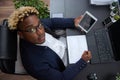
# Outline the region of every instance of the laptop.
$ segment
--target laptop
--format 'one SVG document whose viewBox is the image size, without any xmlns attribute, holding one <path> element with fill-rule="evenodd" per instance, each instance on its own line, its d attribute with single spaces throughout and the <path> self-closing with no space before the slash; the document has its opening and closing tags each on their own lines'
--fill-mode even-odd
<svg viewBox="0 0 120 80">
<path fill-rule="evenodd" d="M 120 60 L 120 40 L 117 35 L 119 35 L 120 33 L 120 28 L 118 24 L 120 24 L 120 20 L 118 21 L 115 23 L 114 23 L 110 26 L 106 28 L 101 28 L 90 32 L 86 34 L 83 34 L 83 32 L 81 32 L 78 30 L 75 31 L 71 29 L 67 29 L 66 31 L 67 35 L 68 53 L 68 59 L 70 64 L 70 61 L 74 61 L 74 63 L 78 61 L 81 58 L 74 60 L 70 60 L 72 59 L 76 59 L 72 57 L 76 57 L 71 55 L 74 55 L 72 54 L 76 55 L 76 54 L 75 52 L 71 53 L 70 52 L 71 48 L 74 51 L 76 45 L 82 44 L 80 45 L 84 46 L 83 45 L 82 43 L 83 43 L 88 47 L 84 47 L 82 51 L 81 49 L 82 52 L 77 51 L 79 52 L 77 54 L 80 54 L 80 55 L 75 56 L 77 57 L 81 55 L 82 55 L 83 51 L 88 49 L 89 50 L 90 50 L 92 54 L 92 58 L 90 62 L 91 64 L 102 63 L 107 63 L 114 62 Z M 74 35 L 81 36 L 85 36 L 84 38 L 85 40 L 81 43 L 81 41 L 75 41 L 77 42 L 73 44 L 72 47 L 68 45 L 75 40 L 73 39 L 78 39 L 78 37 L 76 38 L 75 37 L 73 38 Z M 72 34 L 71 40 L 69 39 L 71 35 Z M 80 37 L 79 40 L 82 38 L 84 37 Z"/>
</svg>

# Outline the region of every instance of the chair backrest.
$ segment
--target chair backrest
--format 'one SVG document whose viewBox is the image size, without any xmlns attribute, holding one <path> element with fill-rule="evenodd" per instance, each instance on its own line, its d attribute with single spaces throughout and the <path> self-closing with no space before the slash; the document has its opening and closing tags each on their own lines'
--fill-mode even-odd
<svg viewBox="0 0 120 80">
<path fill-rule="evenodd" d="M 0 68 L 2 72 L 9 73 L 14 73 L 15 69 L 15 63 L 17 56 L 17 31 L 13 31 L 9 30 L 8 25 L 8 20 L 6 19 L 4 20 L 3 20 L 2 24 L 0 26 Z"/>
</svg>

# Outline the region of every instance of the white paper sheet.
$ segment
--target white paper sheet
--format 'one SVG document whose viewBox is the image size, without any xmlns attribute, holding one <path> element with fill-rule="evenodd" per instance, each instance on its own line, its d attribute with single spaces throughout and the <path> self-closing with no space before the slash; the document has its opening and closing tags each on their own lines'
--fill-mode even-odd
<svg viewBox="0 0 120 80">
<path fill-rule="evenodd" d="M 90 0 L 90 3 L 94 5 L 107 5 L 111 4 L 114 0 Z"/>
<path fill-rule="evenodd" d="M 74 36 L 67 36 L 67 40 L 68 50 L 68 56 L 69 64 L 75 63 L 80 59 L 82 55 L 85 50 L 88 50 L 87 44 L 86 37 L 85 35 L 78 35 Z"/>
<path fill-rule="evenodd" d="M 52 13 L 52 18 L 57 18 L 55 17 L 59 18 L 63 18 L 63 13 L 54 13 L 53 15 Z"/>
</svg>

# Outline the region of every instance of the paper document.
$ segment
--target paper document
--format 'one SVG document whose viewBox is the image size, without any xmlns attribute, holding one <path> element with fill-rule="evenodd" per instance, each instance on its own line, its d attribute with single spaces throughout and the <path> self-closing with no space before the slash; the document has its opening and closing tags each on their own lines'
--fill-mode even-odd
<svg viewBox="0 0 120 80">
<path fill-rule="evenodd" d="M 90 3 L 94 5 L 108 5 L 112 3 L 114 1 L 112 0 L 90 0 Z"/>
<path fill-rule="evenodd" d="M 55 17 L 59 18 L 63 18 L 63 13 L 54 13 L 53 15 L 52 13 L 52 18 L 57 18 Z"/>
<path fill-rule="evenodd" d="M 73 36 L 67 36 L 67 40 L 68 50 L 68 56 L 69 64 L 75 63 L 80 59 L 82 55 L 85 50 L 88 50 L 87 44 L 86 37 L 85 35 L 77 35 Z"/>
</svg>

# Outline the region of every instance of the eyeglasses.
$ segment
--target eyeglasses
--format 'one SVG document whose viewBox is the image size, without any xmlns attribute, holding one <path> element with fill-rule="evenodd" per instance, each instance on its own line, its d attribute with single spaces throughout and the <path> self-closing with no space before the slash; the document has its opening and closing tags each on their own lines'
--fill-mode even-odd
<svg viewBox="0 0 120 80">
<path fill-rule="evenodd" d="M 37 29 L 41 29 L 42 31 L 43 27 L 42 23 L 39 23 L 39 25 L 35 27 L 30 28 L 25 30 L 18 30 L 20 31 L 33 33 L 37 32 Z"/>
</svg>

